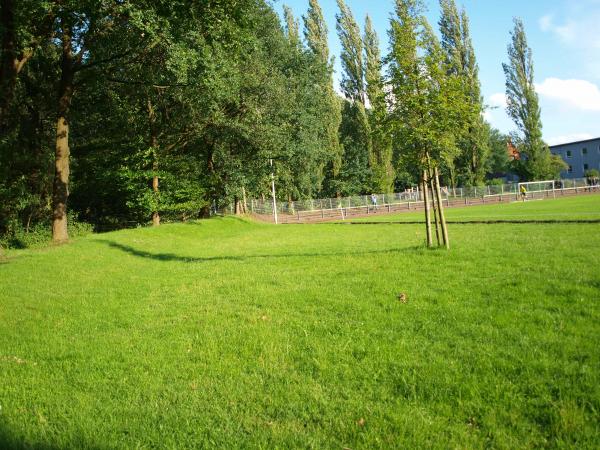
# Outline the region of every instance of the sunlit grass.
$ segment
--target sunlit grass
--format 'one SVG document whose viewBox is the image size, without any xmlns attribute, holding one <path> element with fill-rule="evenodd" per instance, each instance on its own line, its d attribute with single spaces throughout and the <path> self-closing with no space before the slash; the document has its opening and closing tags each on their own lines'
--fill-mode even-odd
<svg viewBox="0 0 600 450">
<path fill-rule="evenodd" d="M 445 214 L 449 221 L 492 221 L 496 220 L 519 221 L 527 220 L 544 221 L 569 220 L 600 220 L 600 195 L 582 195 L 577 197 L 552 198 L 541 200 L 516 201 L 509 204 L 495 204 L 491 199 L 489 204 L 445 209 Z M 388 215 L 374 215 L 357 219 L 349 218 L 349 220 L 358 222 L 373 221 L 379 222 L 386 221 L 424 221 L 424 212 L 401 213 Z"/>
<path fill-rule="evenodd" d="M 356 448 L 508 448 L 545 447 L 597 448 L 600 441 L 600 264 L 600 224 L 544 224 L 450 225 L 453 250 L 424 250 L 422 225 L 345 226 L 336 224 L 276 226 L 229 218 L 88 236 L 62 247 L 12 252 L 0 270 L 0 447 L 85 447 Z M 533 220 L 545 213 L 568 213 L 568 217 L 589 217 L 598 210 L 598 201 L 591 197 L 471 208 L 451 213 L 484 217 L 520 214 Z M 397 300 L 405 292 L 407 304 Z"/>
</svg>

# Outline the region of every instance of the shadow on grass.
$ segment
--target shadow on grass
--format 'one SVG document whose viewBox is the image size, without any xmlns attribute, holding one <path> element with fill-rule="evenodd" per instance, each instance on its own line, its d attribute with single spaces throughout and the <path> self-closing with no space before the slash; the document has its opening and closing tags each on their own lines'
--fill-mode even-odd
<svg viewBox="0 0 600 450">
<path fill-rule="evenodd" d="M 355 256 L 397 253 L 411 251 L 421 251 L 425 248 L 419 246 L 403 248 L 394 248 L 382 250 L 369 250 L 353 252 L 333 252 L 329 253 L 325 252 L 275 254 L 268 255 L 220 256 L 192 257 L 179 255 L 172 253 L 153 253 L 143 250 L 138 249 L 112 241 L 98 241 L 110 247 L 138 257 L 152 259 L 160 261 L 171 262 L 171 261 L 193 263 L 217 261 L 235 261 L 239 262 L 256 259 L 269 259 L 299 257 L 325 257 L 348 256 Z"/>
<path fill-rule="evenodd" d="M 31 438 L 25 438 L 17 432 L 10 430 L 8 426 L 0 420 L 0 449 L 23 450 L 51 450 L 83 448 L 93 450 L 105 448 L 95 443 L 85 442 L 82 438 L 74 437 L 71 441 L 56 443 L 44 441 L 43 437 Z"/>
</svg>

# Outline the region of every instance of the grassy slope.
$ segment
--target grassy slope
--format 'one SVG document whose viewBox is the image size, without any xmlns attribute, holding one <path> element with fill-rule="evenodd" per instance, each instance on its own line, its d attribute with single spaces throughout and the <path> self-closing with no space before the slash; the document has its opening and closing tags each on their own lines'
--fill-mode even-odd
<svg viewBox="0 0 600 450">
<path fill-rule="evenodd" d="M 231 218 L 90 236 L 59 248 L 20 252 L 0 269 L 0 446 L 97 447 L 309 447 L 320 448 L 477 447 L 516 448 L 545 446 L 591 448 L 599 446 L 600 377 L 600 272 L 596 254 L 600 246 L 600 225 L 451 225 L 452 252 L 423 250 L 421 225 L 342 226 L 338 225 L 282 226 L 249 223 Z M 561 203 L 573 211 L 582 209 L 579 198 Z M 395 300 L 398 292 L 408 293 L 408 305 Z"/>
</svg>

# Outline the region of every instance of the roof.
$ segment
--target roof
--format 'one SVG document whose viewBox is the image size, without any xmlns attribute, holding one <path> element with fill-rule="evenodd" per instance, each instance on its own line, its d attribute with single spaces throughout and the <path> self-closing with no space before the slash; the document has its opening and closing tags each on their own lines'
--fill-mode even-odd
<svg viewBox="0 0 600 450">
<path fill-rule="evenodd" d="M 560 144 L 549 146 L 549 148 L 561 147 L 564 146 L 574 144 L 584 143 L 593 141 L 600 140 L 600 137 L 596 137 L 596 138 L 587 139 L 578 141 L 568 142 L 561 144 Z"/>
</svg>

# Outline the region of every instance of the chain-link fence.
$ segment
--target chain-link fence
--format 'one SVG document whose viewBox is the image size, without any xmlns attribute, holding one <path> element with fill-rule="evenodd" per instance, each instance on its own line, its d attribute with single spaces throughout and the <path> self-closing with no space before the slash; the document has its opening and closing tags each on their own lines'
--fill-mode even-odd
<svg viewBox="0 0 600 450">
<path fill-rule="evenodd" d="M 303 218 L 325 219 L 336 218 L 344 218 L 350 215 L 365 214 L 384 211 L 391 212 L 403 210 L 419 209 L 423 207 L 423 192 L 416 188 L 397 193 L 365 195 L 335 198 L 309 199 L 285 202 L 276 201 L 274 207 L 272 199 L 247 199 L 246 210 L 254 214 L 269 216 L 274 216 L 274 209 L 281 218 L 281 221 L 289 222 L 291 217 L 294 221 L 299 221 Z M 520 199 L 520 191 L 518 182 L 509 184 L 454 188 L 445 187 L 441 189 L 442 200 L 446 206 L 452 206 L 513 201 Z M 527 199 L 537 199 L 554 197 L 593 190 L 600 190 L 600 185 L 592 183 L 586 178 L 531 182 L 526 184 L 527 194 Z M 223 214 L 234 214 L 233 206 L 221 209 Z"/>
</svg>

